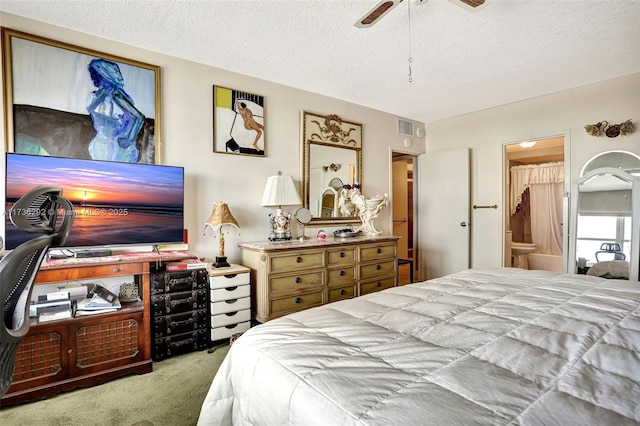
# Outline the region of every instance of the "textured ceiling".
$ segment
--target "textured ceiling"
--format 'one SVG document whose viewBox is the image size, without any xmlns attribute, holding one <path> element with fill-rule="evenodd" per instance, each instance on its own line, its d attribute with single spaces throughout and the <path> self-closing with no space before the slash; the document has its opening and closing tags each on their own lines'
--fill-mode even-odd
<svg viewBox="0 0 640 426">
<path fill-rule="evenodd" d="M 429 122 L 630 74 L 640 71 L 640 0 L 487 0 L 484 6 L 472 11 L 457 5 L 455 0 L 404 1 L 369 29 L 357 29 L 353 24 L 379 0 L 183 0 L 99 0 L 0 0 L 0 10 L 139 47 L 337 98 L 419 121 Z M 413 81 L 409 83 L 409 57 L 412 57 L 411 74 Z"/>
</svg>

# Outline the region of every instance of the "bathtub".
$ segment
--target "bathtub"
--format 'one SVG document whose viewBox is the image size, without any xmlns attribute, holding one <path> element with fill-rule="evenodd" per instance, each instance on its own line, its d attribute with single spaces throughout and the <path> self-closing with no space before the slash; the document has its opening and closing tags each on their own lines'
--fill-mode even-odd
<svg viewBox="0 0 640 426">
<path fill-rule="evenodd" d="M 528 265 L 528 269 L 533 270 L 543 270 L 559 272 L 563 272 L 563 255 L 555 255 L 536 253 L 529 253 L 527 256 Z"/>
</svg>

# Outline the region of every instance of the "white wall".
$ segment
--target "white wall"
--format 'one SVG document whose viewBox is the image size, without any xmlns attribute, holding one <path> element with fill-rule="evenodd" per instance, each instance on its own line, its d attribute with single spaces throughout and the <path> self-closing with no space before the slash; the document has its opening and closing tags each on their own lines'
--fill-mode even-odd
<svg viewBox="0 0 640 426">
<path fill-rule="evenodd" d="M 363 124 L 363 191 L 366 196 L 390 192 L 389 182 L 390 168 L 389 148 L 408 150 L 403 146 L 404 136 L 397 135 L 397 116 L 289 87 L 98 38 L 5 13 L 0 13 L 0 25 L 60 41 L 160 66 L 161 70 L 161 155 L 163 164 L 184 166 L 186 182 L 186 227 L 189 232 L 189 248 L 195 254 L 211 259 L 217 254 L 218 242 L 210 230 L 203 236 L 203 225 L 216 201 L 226 201 L 240 225 L 239 235 L 235 230 L 225 236 L 225 253 L 231 262 L 240 262 L 239 242 L 266 241 L 268 233 L 268 215 L 273 210 L 259 206 L 267 177 L 280 171 L 292 175 L 299 188 L 301 183 L 301 160 L 300 119 L 302 110 L 326 114 L 336 114 L 345 119 Z M 212 104 L 212 85 L 218 85 L 262 95 L 265 99 L 266 158 L 213 153 Z M 377 227 L 389 233 L 389 209 L 385 209 L 376 221 Z M 424 153 L 424 143 L 414 143 L 413 152 Z M 4 162 L 1 162 L 0 176 L 4 176 Z M 307 235 L 314 235 L 317 230 L 309 229 Z M 294 212 L 297 207 L 290 207 L 287 211 Z M 4 123 L 2 123 L 2 134 L 4 140 Z M 4 180 L 0 186 L 4 192 Z M 5 144 L 0 148 L 4 154 Z"/>
<path fill-rule="evenodd" d="M 503 144 L 555 135 L 568 134 L 569 157 L 564 160 L 570 163 L 570 183 L 575 183 L 581 168 L 589 159 L 598 153 L 609 150 L 625 150 L 640 153 L 640 73 L 616 79 L 456 117 L 427 124 L 426 148 L 427 153 L 464 147 L 471 147 L 471 204 L 489 205 L 498 204 L 499 210 L 471 210 L 471 266 L 479 268 L 500 266 L 502 262 L 503 186 Z M 630 119 L 636 124 L 636 131 L 630 135 L 613 138 L 589 136 L 583 126 L 606 120 L 612 123 L 620 123 Z"/>
</svg>

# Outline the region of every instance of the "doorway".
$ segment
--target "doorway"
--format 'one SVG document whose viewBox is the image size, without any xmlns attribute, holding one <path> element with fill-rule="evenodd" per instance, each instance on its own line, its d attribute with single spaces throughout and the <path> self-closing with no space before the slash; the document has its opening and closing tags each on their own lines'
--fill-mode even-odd
<svg viewBox="0 0 640 426">
<path fill-rule="evenodd" d="M 392 151 L 392 185 L 391 189 L 392 211 L 392 234 L 401 237 L 398 243 L 398 285 L 402 285 L 417 281 L 415 277 L 419 276 L 418 272 L 417 252 L 415 235 L 414 216 L 416 208 L 416 201 L 414 197 L 414 168 L 416 155 Z"/>
<path fill-rule="evenodd" d="M 504 266 L 514 266 L 526 269 L 547 270 L 559 272 L 565 271 L 568 229 L 567 225 L 567 166 L 565 161 L 565 136 L 555 136 L 543 139 L 524 141 L 505 145 L 504 150 L 505 169 L 504 204 Z"/>
</svg>

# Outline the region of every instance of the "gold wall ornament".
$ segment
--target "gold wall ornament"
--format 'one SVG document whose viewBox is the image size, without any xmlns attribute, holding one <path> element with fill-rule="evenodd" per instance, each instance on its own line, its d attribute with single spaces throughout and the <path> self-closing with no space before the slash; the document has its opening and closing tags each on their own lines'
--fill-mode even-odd
<svg viewBox="0 0 640 426">
<path fill-rule="evenodd" d="M 619 124 L 610 124 L 606 121 L 599 122 L 595 124 L 586 125 L 585 128 L 586 132 L 590 135 L 598 137 L 604 135 L 610 138 L 614 138 L 621 135 L 624 136 L 631 133 L 635 130 L 635 126 L 630 119 L 624 122 Z"/>
</svg>

